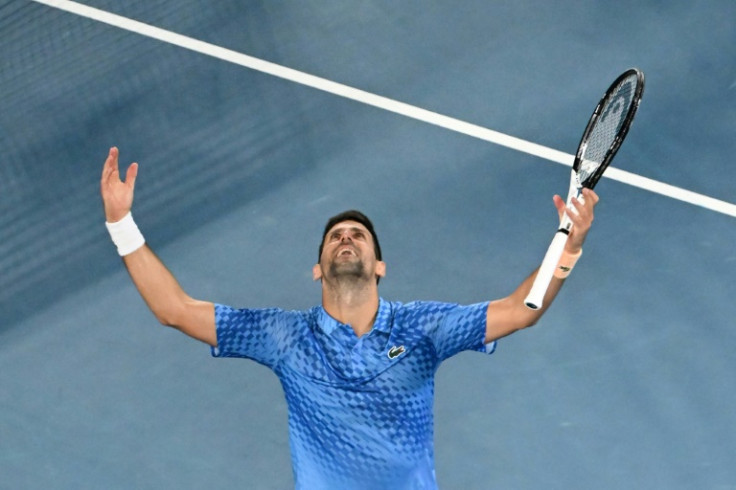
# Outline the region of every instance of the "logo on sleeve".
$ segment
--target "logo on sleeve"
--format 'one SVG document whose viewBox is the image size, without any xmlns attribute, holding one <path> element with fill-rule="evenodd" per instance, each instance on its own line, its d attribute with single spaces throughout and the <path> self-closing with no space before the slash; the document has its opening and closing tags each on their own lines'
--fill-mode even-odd
<svg viewBox="0 0 736 490">
<path fill-rule="evenodd" d="M 389 350 L 387 354 L 388 358 L 393 360 L 401 355 L 405 352 L 405 349 L 403 345 L 399 346 L 394 346 L 390 349 Z"/>
</svg>

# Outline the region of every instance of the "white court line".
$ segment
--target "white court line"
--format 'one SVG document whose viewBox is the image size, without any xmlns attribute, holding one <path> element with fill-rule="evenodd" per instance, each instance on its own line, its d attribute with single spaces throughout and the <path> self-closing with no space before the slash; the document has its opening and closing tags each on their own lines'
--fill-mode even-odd
<svg viewBox="0 0 736 490">
<path fill-rule="evenodd" d="M 59 9 L 186 49 L 336 95 L 460 133 L 568 166 L 572 165 L 573 155 L 553 149 L 427 110 L 269 62 L 147 24 L 68 0 L 32 0 L 38 3 Z M 615 168 L 608 168 L 604 177 L 731 216 L 736 217 L 736 205 Z"/>
</svg>

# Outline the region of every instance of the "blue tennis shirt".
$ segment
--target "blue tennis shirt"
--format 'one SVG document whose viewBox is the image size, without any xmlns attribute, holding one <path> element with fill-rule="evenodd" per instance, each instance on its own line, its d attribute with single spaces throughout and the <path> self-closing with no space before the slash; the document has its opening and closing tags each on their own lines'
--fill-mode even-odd
<svg viewBox="0 0 736 490">
<path fill-rule="evenodd" d="M 435 302 L 414 302 L 405 304 L 380 300 L 376 320 L 370 332 L 358 338 L 351 327 L 335 320 L 320 306 L 303 311 L 287 311 L 279 309 L 237 309 L 222 305 L 215 306 L 218 347 L 212 349 L 212 356 L 249 358 L 271 368 L 281 381 L 288 406 L 290 445 L 296 489 L 315 490 L 437 489 L 434 471 L 433 423 L 434 374 L 442 361 L 463 350 L 475 350 L 493 353 L 496 343 L 484 344 L 487 302 L 466 306 Z"/>
</svg>

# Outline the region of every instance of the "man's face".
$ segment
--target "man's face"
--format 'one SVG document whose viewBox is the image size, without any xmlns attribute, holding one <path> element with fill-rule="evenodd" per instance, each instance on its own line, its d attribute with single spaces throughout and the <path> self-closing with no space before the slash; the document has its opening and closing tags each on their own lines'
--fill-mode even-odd
<svg viewBox="0 0 736 490">
<path fill-rule="evenodd" d="M 356 280 L 383 276 L 385 269 L 383 262 L 377 260 L 372 236 L 365 226 L 355 221 L 343 221 L 332 227 L 325 236 L 319 264 L 315 265 L 314 274 L 315 280 L 324 278 Z"/>
</svg>

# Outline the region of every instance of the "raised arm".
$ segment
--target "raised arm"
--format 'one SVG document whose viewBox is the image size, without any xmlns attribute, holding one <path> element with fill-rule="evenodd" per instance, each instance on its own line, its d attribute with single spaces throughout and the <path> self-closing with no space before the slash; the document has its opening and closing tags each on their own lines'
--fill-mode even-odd
<svg viewBox="0 0 736 490">
<path fill-rule="evenodd" d="M 537 310 L 532 310 L 525 305 L 524 301 L 534 281 L 537 271 L 526 278 L 512 294 L 504 298 L 491 302 L 488 307 L 486 329 L 486 342 L 496 340 L 524 328 L 532 326 L 538 321 L 557 295 L 565 280 L 554 277 L 547 290 L 543 303 L 543 307 Z M 599 199 L 595 192 L 586 188 L 583 192 L 583 202 L 573 199 L 574 212 L 568 209 L 564 200 L 559 196 L 554 196 L 554 202 L 561 217 L 564 212 L 572 219 L 573 227 L 565 247 L 565 253 L 569 256 L 576 256 L 582 252 L 582 246 L 593 221 L 594 215 L 594 208 Z"/>
<path fill-rule="evenodd" d="M 121 181 L 118 163 L 119 149 L 112 147 L 103 168 L 101 180 L 101 194 L 104 206 L 106 221 L 126 267 L 134 283 L 147 305 L 162 324 L 176 328 L 188 335 L 213 346 L 217 344 L 214 319 L 214 307 L 212 303 L 194 299 L 187 295 L 171 273 L 144 242 L 129 214 L 132 206 L 135 185 L 138 169 L 138 163 L 131 164 L 126 171 L 125 181 Z"/>
</svg>

